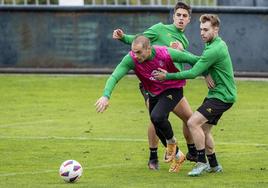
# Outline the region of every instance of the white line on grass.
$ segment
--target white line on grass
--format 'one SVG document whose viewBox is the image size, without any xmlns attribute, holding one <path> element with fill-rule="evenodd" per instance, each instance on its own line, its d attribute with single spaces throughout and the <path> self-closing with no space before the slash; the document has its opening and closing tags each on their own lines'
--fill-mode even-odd
<svg viewBox="0 0 268 188">
<path fill-rule="evenodd" d="M 234 145 L 249 146 L 268 146 L 268 144 L 260 143 L 247 143 L 233 142 L 216 142 L 217 145 Z"/>
<path fill-rule="evenodd" d="M 0 136 L 0 139 L 5 139 L 24 140 L 80 140 L 99 141 L 111 141 L 130 142 L 147 142 L 147 139 L 131 138 L 99 138 L 81 137 L 68 137 L 50 136 L 10 136 Z M 264 143 L 251 143 L 233 142 L 218 142 L 215 144 L 220 145 L 232 145 L 257 146 L 268 146 L 268 144 Z"/>
<path fill-rule="evenodd" d="M 33 121 L 23 122 L 19 122 L 7 124 L 0 125 L 0 128 L 4 128 L 11 127 L 19 125 L 28 125 L 37 124 L 50 122 L 54 122 L 54 120 L 40 120 L 38 121 Z"/>
<path fill-rule="evenodd" d="M 43 170 L 43 171 L 27 172 L 19 172 L 15 173 L 17 172 L 10 173 L 0 174 L 0 177 L 7 177 L 21 175 L 34 175 L 48 173 L 56 173 L 59 171 L 55 170 Z M 133 166 L 139 164 L 137 163 L 129 163 L 131 164 L 124 163 L 120 163 L 118 164 L 109 164 L 98 166 L 87 168 L 82 168 L 85 170 L 89 169 L 92 170 L 97 169 L 108 168 L 124 166 L 124 167 L 127 166 Z"/>
<path fill-rule="evenodd" d="M 27 140 L 84 140 L 101 141 L 112 141 L 129 142 L 145 142 L 148 140 L 144 139 L 126 138 L 99 138 L 81 137 L 68 137 L 50 136 L 42 136 L 38 137 L 28 136 L 0 136 L 0 139 L 10 139 Z"/>
</svg>

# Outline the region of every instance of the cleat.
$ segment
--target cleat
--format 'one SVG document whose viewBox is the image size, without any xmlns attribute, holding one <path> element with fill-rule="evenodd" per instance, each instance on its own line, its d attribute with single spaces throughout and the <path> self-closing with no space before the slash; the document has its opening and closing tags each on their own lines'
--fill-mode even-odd
<svg viewBox="0 0 268 188">
<path fill-rule="evenodd" d="M 165 163 L 166 161 L 167 163 L 172 161 L 175 157 L 176 153 L 176 143 L 172 144 L 167 144 L 166 155 Z"/>
<path fill-rule="evenodd" d="M 207 169 L 209 165 L 207 163 L 197 162 L 192 170 L 192 172 L 191 170 L 188 174 L 188 176 L 198 176 L 205 172 L 206 172 Z"/>
<path fill-rule="evenodd" d="M 221 165 L 220 164 L 217 166 L 213 167 L 207 166 L 209 167 L 205 170 L 209 173 L 218 173 L 223 172 L 223 169 Z"/>
<path fill-rule="evenodd" d="M 197 162 L 197 154 L 196 156 L 191 154 L 188 152 L 186 155 L 186 159 L 191 162 Z"/>
<path fill-rule="evenodd" d="M 148 168 L 151 170 L 159 170 L 159 164 L 158 159 L 153 159 L 149 160 L 148 164 Z"/>
<path fill-rule="evenodd" d="M 185 155 L 180 151 L 179 152 L 179 158 L 175 157 L 172 162 L 170 166 L 169 172 L 176 173 L 178 173 L 180 170 L 183 163 L 186 159 Z"/>
</svg>

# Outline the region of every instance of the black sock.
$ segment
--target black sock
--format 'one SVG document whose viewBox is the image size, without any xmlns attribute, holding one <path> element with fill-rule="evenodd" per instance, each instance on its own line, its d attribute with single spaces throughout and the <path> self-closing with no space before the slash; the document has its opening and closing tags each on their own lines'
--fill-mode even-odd
<svg viewBox="0 0 268 188">
<path fill-rule="evenodd" d="M 197 151 L 195 145 L 196 144 L 187 144 L 188 150 L 189 153 L 193 156 L 197 156 Z"/>
<path fill-rule="evenodd" d="M 178 145 L 177 147 L 176 145 L 176 155 L 178 153 L 179 149 Z"/>
<path fill-rule="evenodd" d="M 150 150 L 150 160 L 154 159 L 158 159 L 157 150 L 159 148 L 149 148 Z"/>
<path fill-rule="evenodd" d="M 208 160 L 210 165 L 210 167 L 214 167 L 218 166 L 218 164 L 215 153 L 212 154 L 208 155 L 207 156 Z"/>
<path fill-rule="evenodd" d="M 205 163 L 208 162 L 206 160 L 205 149 L 201 149 L 203 150 L 197 150 L 197 154 L 198 160 L 196 161 L 200 162 Z"/>
</svg>

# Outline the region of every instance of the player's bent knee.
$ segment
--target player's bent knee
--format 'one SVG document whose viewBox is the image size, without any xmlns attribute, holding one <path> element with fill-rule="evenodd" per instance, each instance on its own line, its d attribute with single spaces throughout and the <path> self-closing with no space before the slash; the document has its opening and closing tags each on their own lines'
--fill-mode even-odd
<svg viewBox="0 0 268 188">
<path fill-rule="evenodd" d="M 190 129 L 195 129 L 196 125 L 192 119 L 190 118 L 187 122 L 187 127 Z"/>
<path fill-rule="evenodd" d="M 154 113 L 156 114 L 151 114 L 151 120 L 154 126 L 158 126 L 160 124 L 164 121 L 165 121 L 165 117 L 163 115 L 159 114 L 158 114 Z"/>
</svg>

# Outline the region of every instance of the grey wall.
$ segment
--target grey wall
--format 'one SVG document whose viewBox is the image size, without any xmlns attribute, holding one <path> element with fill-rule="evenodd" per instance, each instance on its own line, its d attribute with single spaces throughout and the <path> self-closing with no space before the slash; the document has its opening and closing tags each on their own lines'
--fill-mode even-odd
<svg viewBox="0 0 268 188">
<path fill-rule="evenodd" d="M 217 3 L 217 5 L 224 6 L 268 6 L 268 1 L 266 0 L 218 0 Z"/>
<path fill-rule="evenodd" d="M 57 8 L 53 7 L 47 8 L 38 8 L 0 7 L 0 68 L 94 68 L 113 68 L 128 51 L 130 47 L 112 39 L 112 31 L 116 28 L 120 27 L 130 34 L 140 33 L 152 25 L 159 22 L 170 23 L 171 19 L 171 8 L 145 8 L 135 8 L 127 9 L 123 7 L 112 8 L 95 8 L 85 7 Z M 222 25 L 220 34 L 227 43 L 232 57 L 235 71 L 258 72 L 268 72 L 268 52 L 267 48 L 268 40 L 268 9 L 241 9 L 219 8 L 214 9 L 202 8 L 194 8 L 191 23 L 186 30 L 186 34 L 190 42 L 190 51 L 200 55 L 203 48 L 203 44 L 199 36 L 199 24 L 198 19 L 200 15 L 206 12 L 218 13 L 221 19 Z"/>
<path fill-rule="evenodd" d="M 244 14 L 218 13 L 221 20 L 220 36 L 228 45 L 230 54 L 232 58 L 234 69 L 235 71 L 256 72 L 268 72 L 268 15 L 258 14 Z M 199 36 L 199 26 L 198 19 L 201 14 L 194 14 L 190 27 L 186 31 L 187 36 L 191 42 L 189 50 L 195 53 L 200 54 L 202 51 L 203 45 L 201 40 Z"/>
</svg>

